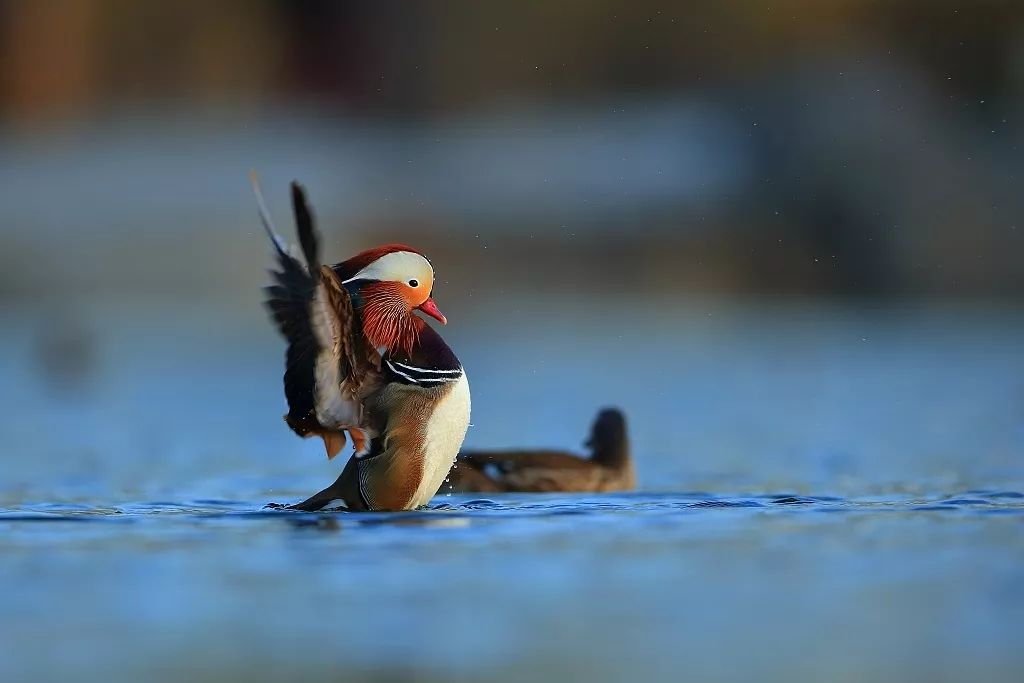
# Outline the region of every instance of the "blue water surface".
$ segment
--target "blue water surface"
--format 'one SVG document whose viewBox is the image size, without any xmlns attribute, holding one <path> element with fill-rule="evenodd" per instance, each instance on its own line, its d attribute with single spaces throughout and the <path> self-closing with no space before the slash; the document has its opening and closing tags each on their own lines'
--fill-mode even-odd
<svg viewBox="0 0 1024 683">
<path fill-rule="evenodd" d="M 474 392 L 472 447 L 540 446 L 578 449 L 595 410 L 618 404 L 629 418 L 641 491 L 614 495 L 448 495 L 443 489 L 426 510 L 408 513 L 300 513 L 263 509 L 264 503 L 297 501 L 333 480 L 343 463 L 325 461 L 319 444 L 297 440 L 281 422 L 281 347 L 256 307 L 107 305 L 85 310 L 5 309 L 0 337 L 4 448 L 0 456 L 0 680 L 404 680 L 1017 681 L 1024 664 L 1019 631 L 1024 616 L 1024 316 L 1009 310 L 851 309 L 685 302 L 591 308 L 549 300 L 530 304 L 528 314 L 544 326 L 520 326 L 519 309 L 446 311 L 453 322 L 445 332 L 465 363 Z M 41 341 L 64 335 L 56 352 Z"/>
</svg>

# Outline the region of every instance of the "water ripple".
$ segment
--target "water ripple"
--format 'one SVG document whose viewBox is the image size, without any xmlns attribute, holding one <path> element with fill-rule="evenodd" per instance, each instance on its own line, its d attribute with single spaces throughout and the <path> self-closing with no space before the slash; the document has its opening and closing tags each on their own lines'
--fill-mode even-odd
<svg viewBox="0 0 1024 683">
<path fill-rule="evenodd" d="M 1013 491 L 973 491 L 962 494 L 907 498 L 882 497 L 850 499 L 826 495 L 760 494 L 741 496 L 716 496 L 699 492 L 650 494 L 646 493 L 596 495 L 548 494 L 500 494 L 490 498 L 448 497 L 422 510 L 402 513 L 351 513 L 341 508 L 310 513 L 283 509 L 264 509 L 264 502 L 213 498 L 178 501 L 142 501 L 111 505 L 53 502 L 33 502 L 0 509 L 0 523 L 63 521 L 97 521 L 170 518 L 256 520 L 286 519 L 293 525 L 320 525 L 323 517 L 335 517 L 363 525 L 436 523 L 442 518 L 497 519 L 510 518 L 656 514 L 737 509 L 784 511 L 789 514 L 807 512 L 942 512 L 955 511 L 992 514 L 1024 514 L 1024 494 Z"/>
</svg>

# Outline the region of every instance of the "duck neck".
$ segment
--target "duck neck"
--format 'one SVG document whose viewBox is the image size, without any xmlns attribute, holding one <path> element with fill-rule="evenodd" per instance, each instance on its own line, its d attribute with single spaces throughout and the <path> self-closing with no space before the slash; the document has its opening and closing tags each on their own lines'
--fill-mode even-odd
<svg viewBox="0 0 1024 683">
<path fill-rule="evenodd" d="M 631 460 L 630 455 L 628 442 L 624 439 L 611 439 L 595 444 L 593 448 L 591 460 L 606 467 L 615 468 L 621 468 L 629 464 Z"/>
</svg>

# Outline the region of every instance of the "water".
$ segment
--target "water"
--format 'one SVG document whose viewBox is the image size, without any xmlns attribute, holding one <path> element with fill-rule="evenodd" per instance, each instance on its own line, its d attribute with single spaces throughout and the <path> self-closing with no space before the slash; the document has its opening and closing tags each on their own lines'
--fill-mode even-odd
<svg viewBox="0 0 1024 683">
<path fill-rule="evenodd" d="M 106 305 L 72 310 L 7 308 L 0 337 L 4 448 L 0 499 L 0 680 L 332 680 L 363 676 L 378 680 L 750 680 L 1016 680 L 1024 661 L 1018 635 L 1024 614 L 1024 316 L 1008 310 L 849 310 L 694 302 L 618 310 L 615 328 L 603 311 L 545 301 L 527 309 L 544 326 L 523 329 L 519 301 L 501 312 L 449 309 L 448 336 L 467 365 L 475 397 L 471 446 L 577 446 L 598 406 L 617 403 L 630 418 L 641 492 L 625 495 L 438 495 L 428 510 L 398 514 L 297 513 L 262 510 L 267 501 L 296 501 L 332 480 L 342 463 L 324 463 L 320 445 L 295 439 L 280 421 L 280 348 L 256 307 Z M 65 338 L 54 353 L 38 340 Z"/>
</svg>

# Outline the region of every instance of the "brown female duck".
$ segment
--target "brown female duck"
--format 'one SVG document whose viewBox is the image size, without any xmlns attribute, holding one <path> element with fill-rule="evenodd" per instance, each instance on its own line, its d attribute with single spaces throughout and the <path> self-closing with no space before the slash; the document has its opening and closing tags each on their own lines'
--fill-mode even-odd
<svg viewBox="0 0 1024 683">
<path fill-rule="evenodd" d="M 604 409 L 599 413 L 592 426 L 590 436 L 585 445 L 591 449 L 590 457 L 586 458 L 561 451 L 481 451 L 461 453 L 449 477 L 452 490 L 458 492 L 604 492 L 633 490 L 635 486 L 635 474 L 629 447 L 625 418 L 618 409 Z"/>
</svg>

